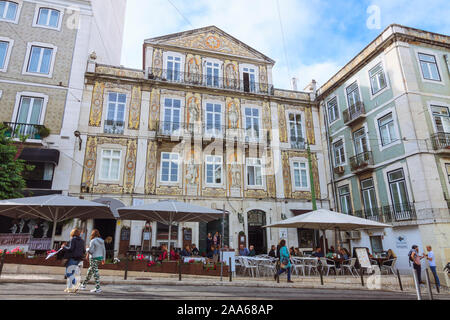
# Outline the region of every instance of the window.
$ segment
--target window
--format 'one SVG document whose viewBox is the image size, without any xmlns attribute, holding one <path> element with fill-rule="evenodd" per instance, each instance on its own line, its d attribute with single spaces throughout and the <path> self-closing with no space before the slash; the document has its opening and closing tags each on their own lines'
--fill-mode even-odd
<svg viewBox="0 0 450 320">
<path fill-rule="evenodd" d="M 408 209 L 408 198 L 405 177 L 404 179 L 404 174 L 403 169 L 399 169 L 388 173 L 388 178 L 391 195 L 393 205 L 396 212 L 405 211 L 403 210 Z"/>
<path fill-rule="evenodd" d="M 262 164 L 261 159 L 253 158 L 248 158 L 247 161 L 247 185 L 250 186 L 261 186 L 263 185 L 262 176 Z"/>
<path fill-rule="evenodd" d="M 294 184 L 295 188 L 308 188 L 308 182 L 307 163 L 305 162 L 299 162 L 295 161 L 297 162 L 293 162 L 294 182 Z"/>
<path fill-rule="evenodd" d="M 9 42 L 5 41 L 0 41 L 0 70 L 2 70 L 6 69 L 6 65 L 9 46 Z"/>
<path fill-rule="evenodd" d="M 100 179 L 102 180 L 115 181 L 119 181 L 120 169 L 121 156 L 122 150 L 110 150 L 104 149 L 106 150 L 102 150 L 101 157 L 101 166 Z"/>
<path fill-rule="evenodd" d="M 244 67 L 243 70 L 243 81 L 244 91 L 247 92 L 256 92 L 256 72 L 254 68 L 246 67 Z"/>
<path fill-rule="evenodd" d="M 392 113 L 389 113 L 388 115 L 381 117 L 383 118 L 378 119 L 378 125 L 380 133 L 381 140 L 382 146 L 385 146 L 390 144 L 398 140 L 397 135 L 395 129 Z"/>
<path fill-rule="evenodd" d="M 450 133 L 450 116 L 449 109 L 450 108 L 441 106 L 431 105 L 431 108 L 435 125 L 436 127 L 437 133 Z"/>
<path fill-rule="evenodd" d="M 385 76 L 381 63 L 378 64 L 378 65 L 373 68 L 369 71 L 370 80 L 372 93 L 373 95 L 385 88 L 386 88 L 387 85 Z"/>
<path fill-rule="evenodd" d="M 32 171 L 23 170 L 22 175 L 26 182 L 26 187 L 32 189 L 52 189 L 52 183 L 54 171 L 54 164 L 52 163 L 30 162 L 26 163 L 35 167 Z"/>
<path fill-rule="evenodd" d="M 179 154 L 177 153 L 165 153 L 165 152 L 161 154 L 161 182 L 166 182 L 175 183 L 179 181 L 178 177 L 179 167 Z"/>
<path fill-rule="evenodd" d="M 40 8 L 39 11 L 36 24 L 40 26 L 44 26 L 54 28 L 58 28 L 59 25 L 60 13 L 58 10 L 56 10 L 48 8 Z"/>
<path fill-rule="evenodd" d="M 105 123 L 104 132 L 114 134 L 123 134 L 124 130 L 125 113 L 126 101 L 126 94 L 122 94 L 112 92 L 108 94 L 108 107 L 107 118 Z"/>
<path fill-rule="evenodd" d="M 343 140 L 340 140 L 333 144 L 334 155 L 335 161 L 335 165 L 336 167 L 340 166 L 344 164 L 346 160 L 345 157 L 345 153 Z"/>
<path fill-rule="evenodd" d="M 53 51 L 53 48 L 48 48 L 36 46 L 32 46 L 27 69 L 27 72 L 31 73 L 46 74 L 50 74 L 50 70 Z"/>
<path fill-rule="evenodd" d="M 181 81 L 181 59 L 180 57 L 172 56 L 168 56 L 167 59 L 167 80 L 177 82 Z"/>
<path fill-rule="evenodd" d="M 28 97 L 21 97 L 17 116 L 16 123 L 19 124 L 19 133 L 24 136 L 29 135 L 32 139 L 37 133 L 37 129 L 34 125 L 39 125 L 41 122 L 41 116 L 44 103 L 44 98 Z"/>
<path fill-rule="evenodd" d="M 206 124 L 205 133 L 211 135 L 217 135 L 221 133 L 222 132 L 221 128 L 222 122 L 222 109 L 220 104 L 217 104 L 207 103 L 206 106 L 205 120 Z"/>
<path fill-rule="evenodd" d="M 341 212 L 347 214 L 351 214 L 352 212 L 351 198 L 349 186 L 347 184 L 346 186 L 340 187 L 338 190 L 339 195 L 340 207 Z"/>
<path fill-rule="evenodd" d="M 355 154 L 358 155 L 364 153 L 368 151 L 367 137 L 365 132 L 365 128 L 361 128 L 361 129 L 357 131 L 353 134 L 354 138 L 355 150 Z"/>
<path fill-rule="evenodd" d="M 372 249 L 372 253 L 377 254 L 383 253 L 384 252 L 382 242 L 382 237 L 380 236 L 370 236 L 370 240 Z"/>
<path fill-rule="evenodd" d="M 357 82 L 355 82 L 346 88 L 347 95 L 347 99 L 349 108 L 356 105 L 359 101 L 360 102 L 359 90 Z"/>
<path fill-rule="evenodd" d="M 176 99 L 166 98 L 164 105 L 164 120 L 162 128 L 164 134 L 172 134 L 176 131 L 180 129 L 181 119 L 180 120 L 181 114 L 181 100 Z"/>
<path fill-rule="evenodd" d="M 435 56 L 427 54 L 419 53 L 418 55 L 423 77 L 424 79 L 436 81 L 441 81 L 441 80 L 436 60 Z"/>
<path fill-rule="evenodd" d="M 253 140 L 258 140 L 260 135 L 259 113 L 259 108 L 254 108 L 249 107 L 245 108 L 245 114 L 246 136 L 246 140 L 250 139 Z"/>
<path fill-rule="evenodd" d="M 220 79 L 220 64 L 218 63 L 210 62 L 206 62 L 206 85 L 209 86 L 215 87 L 219 87 L 220 83 L 219 81 Z"/>
<path fill-rule="evenodd" d="M 290 132 L 291 148 L 300 149 L 304 149 L 304 141 L 302 129 L 301 116 L 300 114 L 289 114 L 289 124 Z"/>
<path fill-rule="evenodd" d="M 18 7 L 18 4 L 14 2 L 8 1 L 0 1 L 0 20 L 15 21 Z"/>
<path fill-rule="evenodd" d="M 331 123 L 339 119 L 339 112 L 337 102 L 337 97 L 335 97 L 333 98 L 327 102 L 328 114 L 329 119 L 329 123 Z"/>
<path fill-rule="evenodd" d="M 218 185 L 222 184 L 222 157 L 220 156 L 206 156 L 205 171 L 206 169 L 205 177 L 206 175 L 206 183 L 209 184 Z"/>
<path fill-rule="evenodd" d="M 372 216 L 376 216 L 377 214 L 377 204 L 376 195 L 374 187 L 374 183 L 372 178 L 364 180 L 361 181 L 361 186 L 363 201 L 364 206 L 366 215 Z"/>
</svg>

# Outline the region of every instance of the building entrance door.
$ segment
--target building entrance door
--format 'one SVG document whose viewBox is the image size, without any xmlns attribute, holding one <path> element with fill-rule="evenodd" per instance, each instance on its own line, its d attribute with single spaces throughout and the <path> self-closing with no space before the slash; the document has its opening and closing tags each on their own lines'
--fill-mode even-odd
<svg viewBox="0 0 450 320">
<path fill-rule="evenodd" d="M 114 257 L 114 243 L 116 227 L 116 220 L 110 219 L 95 219 L 94 222 L 94 229 L 98 230 L 103 240 L 105 240 L 106 258 L 107 259 L 113 259 Z"/>
<path fill-rule="evenodd" d="M 253 245 L 257 254 L 267 254 L 267 242 L 266 229 L 263 228 L 264 225 L 266 225 L 266 212 L 259 210 L 253 210 L 248 213 L 248 217 L 247 221 L 248 227 L 248 242 L 249 246 Z"/>
</svg>

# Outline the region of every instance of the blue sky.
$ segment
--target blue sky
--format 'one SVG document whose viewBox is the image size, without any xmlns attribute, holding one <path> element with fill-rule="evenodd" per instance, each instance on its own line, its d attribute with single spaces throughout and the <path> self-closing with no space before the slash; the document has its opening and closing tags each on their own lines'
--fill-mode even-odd
<svg viewBox="0 0 450 320">
<path fill-rule="evenodd" d="M 395 23 L 443 34 L 450 35 L 450 7 L 449 0 L 328 0 L 147 0 L 128 0 L 125 25 L 122 64 L 127 67 L 142 68 L 142 44 L 144 39 L 211 25 L 215 25 L 250 46 L 275 60 L 276 64 L 273 71 L 274 85 L 279 88 L 291 89 L 290 79 L 295 76 L 298 80 L 298 89 L 303 89 L 313 78 L 321 85 L 326 81 L 375 38 L 388 24 Z M 379 11 L 379 28 L 371 22 L 377 22 L 374 9 Z M 281 25 L 284 31 L 286 53 L 284 49 Z M 281 24 L 279 19 L 278 8 L 281 16 Z"/>
</svg>

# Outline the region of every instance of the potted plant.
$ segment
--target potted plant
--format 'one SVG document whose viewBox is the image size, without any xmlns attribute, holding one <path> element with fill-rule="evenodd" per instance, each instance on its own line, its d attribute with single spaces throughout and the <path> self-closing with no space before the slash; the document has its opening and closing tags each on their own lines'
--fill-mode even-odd
<svg viewBox="0 0 450 320">
<path fill-rule="evenodd" d="M 44 126 L 37 126 L 37 130 L 36 135 L 38 139 L 43 139 L 47 138 L 50 134 L 50 129 Z"/>
</svg>

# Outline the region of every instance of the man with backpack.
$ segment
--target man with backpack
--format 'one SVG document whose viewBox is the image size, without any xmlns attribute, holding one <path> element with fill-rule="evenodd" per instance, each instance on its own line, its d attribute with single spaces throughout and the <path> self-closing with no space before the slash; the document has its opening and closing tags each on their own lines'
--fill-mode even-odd
<svg viewBox="0 0 450 320">
<path fill-rule="evenodd" d="M 414 271 L 416 272 L 419 284 L 423 284 L 423 282 L 421 280 L 421 259 L 425 256 L 419 256 L 419 252 L 418 247 L 417 245 L 413 245 L 412 248 L 408 254 L 410 263 L 412 262 L 413 264 Z"/>
</svg>

